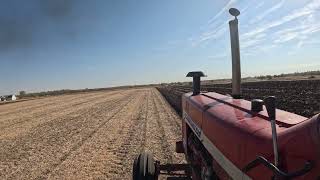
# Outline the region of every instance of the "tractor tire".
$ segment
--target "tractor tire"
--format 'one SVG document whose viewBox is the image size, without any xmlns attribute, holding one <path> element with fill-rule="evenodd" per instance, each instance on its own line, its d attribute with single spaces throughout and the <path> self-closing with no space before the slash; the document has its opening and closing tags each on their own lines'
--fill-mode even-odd
<svg viewBox="0 0 320 180">
<path fill-rule="evenodd" d="M 156 179 L 155 168 L 154 158 L 153 158 L 152 154 L 145 152 L 144 152 L 140 154 L 135 158 L 133 166 L 133 180 L 154 180 Z"/>
</svg>

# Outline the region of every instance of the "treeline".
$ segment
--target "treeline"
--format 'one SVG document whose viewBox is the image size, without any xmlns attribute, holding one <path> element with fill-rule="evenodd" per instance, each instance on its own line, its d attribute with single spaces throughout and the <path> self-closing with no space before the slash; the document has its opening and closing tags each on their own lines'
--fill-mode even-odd
<svg viewBox="0 0 320 180">
<path fill-rule="evenodd" d="M 255 76 L 255 78 L 260 79 L 269 79 L 282 77 L 297 76 L 309 76 L 310 79 L 315 78 L 315 75 L 320 75 L 320 71 L 308 71 L 306 72 L 299 72 L 284 74 L 283 73 L 279 75 L 271 75 L 259 76 Z"/>
<path fill-rule="evenodd" d="M 141 85 L 123 86 L 114 87 L 104 88 L 100 88 L 88 89 L 90 88 L 74 90 L 70 89 L 55 90 L 51 91 L 36 92 L 32 93 L 28 93 L 25 91 L 20 91 L 18 97 L 21 98 L 29 98 L 38 97 L 49 96 L 53 96 L 69 94 L 79 93 L 92 92 L 103 91 L 118 90 L 122 89 L 139 88 L 146 87 L 155 86 L 154 84 L 151 84 L 147 85 Z"/>
</svg>

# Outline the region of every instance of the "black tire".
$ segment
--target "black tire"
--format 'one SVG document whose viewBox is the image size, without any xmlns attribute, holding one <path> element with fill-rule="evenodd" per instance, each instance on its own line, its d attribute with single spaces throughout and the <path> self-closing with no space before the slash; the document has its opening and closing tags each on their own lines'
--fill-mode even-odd
<svg viewBox="0 0 320 180">
<path fill-rule="evenodd" d="M 155 180 L 156 177 L 155 172 L 155 165 L 153 156 L 149 153 L 145 152 L 140 154 L 135 158 L 133 165 L 133 180 Z"/>
</svg>

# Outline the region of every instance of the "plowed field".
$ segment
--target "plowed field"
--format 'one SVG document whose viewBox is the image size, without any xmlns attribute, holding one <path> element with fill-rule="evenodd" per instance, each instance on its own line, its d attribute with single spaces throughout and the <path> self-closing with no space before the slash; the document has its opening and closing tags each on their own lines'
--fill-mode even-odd
<svg viewBox="0 0 320 180">
<path fill-rule="evenodd" d="M 65 95 L 2 105 L 0 107 L 0 179 L 131 179 L 131 171 L 134 158 L 139 152 L 146 150 L 153 152 L 155 158 L 164 162 L 184 162 L 183 156 L 174 153 L 174 145 L 176 141 L 181 139 L 181 130 L 179 117 L 156 89 L 152 88 L 145 89 L 134 89 Z"/>
<path fill-rule="evenodd" d="M 272 81 L 250 82 L 246 82 L 241 84 L 242 88 L 242 98 L 250 101 L 254 99 L 263 99 L 269 96 L 276 96 L 277 100 L 277 108 L 287 111 L 295 113 L 307 117 L 311 117 L 315 115 L 320 113 L 320 80 L 297 80 L 295 81 Z M 185 85 L 172 84 L 164 86 L 159 86 L 158 88 L 172 106 L 181 114 L 182 109 L 181 104 L 181 97 L 184 93 L 193 91 L 191 85 Z M 216 92 L 222 94 L 231 94 L 232 91 L 231 84 L 210 84 L 208 85 L 202 85 L 201 88 L 202 91 Z"/>
</svg>

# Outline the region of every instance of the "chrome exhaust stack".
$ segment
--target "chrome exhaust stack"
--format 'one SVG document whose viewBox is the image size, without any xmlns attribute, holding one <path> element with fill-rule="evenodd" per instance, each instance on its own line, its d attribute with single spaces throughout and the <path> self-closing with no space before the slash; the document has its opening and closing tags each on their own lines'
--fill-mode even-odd
<svg viewBox="0 0 320 180">
<path fill-rule="evenodd" d="M 232 64 L 232 96 L 237 99 L 241 98 L 241 76 L 240 57 L 239 37 L 238 28 L 238 21 L 237 16 L 240 15 L 240 11 L 234 8 L 230 8 L 229 11 L 230 14 L 235 17 L 235 19 L 229 21 L 230 35 L 231 44 Z"/>
</svg>

